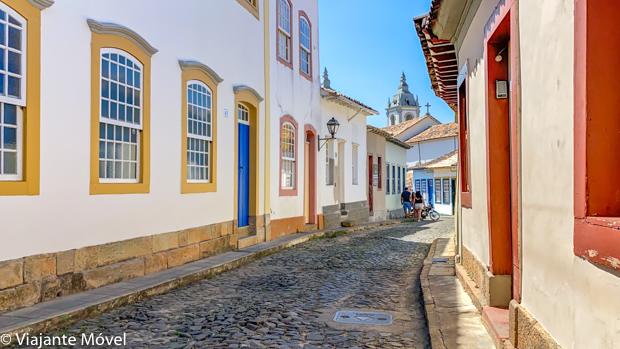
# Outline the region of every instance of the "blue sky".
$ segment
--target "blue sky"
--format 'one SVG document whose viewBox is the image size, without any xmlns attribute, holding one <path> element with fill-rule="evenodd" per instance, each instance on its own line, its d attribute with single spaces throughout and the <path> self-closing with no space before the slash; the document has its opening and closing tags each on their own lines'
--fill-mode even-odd
<svg viewBox="0 0 620 349">
<path fill-rule="evenodd" d="M 454 121 L 454 112 L 440 99 L 436 97 L 432 89 L 419 39 L 415 31 L 413 18 L 429 12 L 430 8 L 430 0 L 319 0 L 319 37 L 321 74 L 327 66 L 332 88 L 353 98 L 379 111 L 379 115 L 368 117 L 368 124 L 380 127 L 386 126 L 385 110 L 388 99 L 396 93 L 400 81 L 401 71 L 405 72 L 410 91 L 418 95 L 420 104 L 424 105 L 429 101 L 431 114 L 443 123 Z M 426 107 L 421 107 L 421 114 L 426 113 Z"/>
</svg>

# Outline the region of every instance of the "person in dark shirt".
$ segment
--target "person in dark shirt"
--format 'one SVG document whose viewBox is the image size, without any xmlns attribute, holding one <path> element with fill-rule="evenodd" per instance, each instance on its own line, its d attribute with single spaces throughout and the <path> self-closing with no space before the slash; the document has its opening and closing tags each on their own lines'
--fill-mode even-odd
<svg viewBox="0 0 620 349">
<path fill-rule="evenodd" d="M 406 217 L 410 217 L 413 209 L 412 205 L 411 200 L 412 193 L 408 191 L 408 187 L 405 187 L 405 188 L 401 195 L 401 203 L 403 206 L 404 211 Z"/>
<path fill-rule="evenodd" d="M 416 217 L 420 222 L 422 219 L 422 210 L 424 207 L 424 200 L 422 195 L 420 191 L 416 191 L 414 198 L 414 212 Z"/>
</svg>

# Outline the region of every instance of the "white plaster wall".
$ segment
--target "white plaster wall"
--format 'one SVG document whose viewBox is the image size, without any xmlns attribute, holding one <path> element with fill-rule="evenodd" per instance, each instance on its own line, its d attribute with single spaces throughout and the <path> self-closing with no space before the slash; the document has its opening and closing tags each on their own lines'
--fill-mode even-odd
<svg viewBox="0 0 620 349">
<path fill-rule="evenodd" d="M 458 148 L 458 137 L 450 137 L 441 139 L 415 143 L 407 152 L 407 166 L 415 166 L 421 161 L 424 163 L 430 161 L 448 153 Z"/>
<path fill-rule="evenodd" d="M 157 6 L 146 0 L 123 1 L 119 0 L 93 1 L 63 0 L 42 12 L 41 81 L 41 150 L 40 196 L 0 196 L 0 210 L 2 214 L 2 243 L 0 247 L 0 261 L 40 253 L 54 252 L 148 235 L 162 233 L 234 219 L 233 171 L 234 119 L 223 117 L 223 109 L 234 111 L 233 84 L 247 84 L 264 96 L 263 51 L 263 25 L 235 1 L 201 2 L 182 0 L 171 2 L 158 2 Z M 91 32 L 86 23 L 87 18 L 124 25 L 137 32 L 159 50 L 152 58 L 151 151 L 151 181 L 149 194 L 104 195 L 89 195 L 90 165 Z M 214 115 L 218 121 L 218 193 L 181 194 L 181 127 L 182 87 L 178 59 L 197 60 L 209 66 L 225 80 L 218 87 L 218 109 Z M 172 27 L 169 21 L 179 18 Z M 263 102 L 260 113 L 264 115 Z"/>
<path fill-rule="evenodd" d="M 396 165 L 397 172 L 400 165 L 401 187 L 398 186 L 398 173 L 396 173 L 396 187 L 393 194 L 392 185 L 390 182 L 390 193 L 386 193 L 386 209 L 389 211 L 403 207 L 400 202 L 400 197 L 405 179 L 402 177 L 403 168 L 406 168 L 406 153 L 407 149 L 401 147 L 395 144 L 386 141 L 386 158 L 385 162 L 390 163 L 390 166 Z M 387 167 L 384 163 L 382 171 L 383 176 L 387 179 Z M 391 181 L 392 171 L 390 168 L 390 179 Z M 384 182 L 385 188 L 387 188 L 387 186 Z"/>
<path fill-rule="evenodd" d="M 483 0 L 468 30 L 458 55 L 459 72 L 468 61 L 468 77 L 466 81 L 468 90 L 468 108 L 470 140 L 470 157 L 471 173 L 470 186 L 472 198 L 472 208 L 462 208 L 461 212 L 462 222 L 462 235 L 463 243 L 484 263 L 488 265 L 489 261 L 489 239 L 487 201 L 486 128 L 485 114 L 486 106 L 485 96 L 486 92 L 485 87 L 486 83 L 484 53 L 484 27 L 498 3 L 498 0 Z"/>
<path fill-rule="evenodd" d="M 573 188 L 574 164 L 573 122 L 574 0 L 520 0 L 520 32 L 522 59 L 522 199 L 523 305 L 544 326 L 563 348 L 620 348 L 620 304 L 617 300 L 620 293 L 620 277 L 574 256 L 573 249 L 574 192 Z"/>
<path fill-rule="evenodd" d="M 434 174 L 433 172 L 427 172 L 424 170 L 413 170 L 413 183 L 412 188 L 409 189 L 411 190 L 414 194 L 416 190 L 415 183 L 416 180 L 425 180 L 427 181 L 429 179 L 434 180 Z M 423 196 L 426 204 L 428 204 L 429 197 L 428 194 L 423 194 Z M 428 185 L 428 181 L 427 184 L 427 191 L 429 190 Z M 434 181 L 433 182 L 433 186 L 432 190 L 434 190 Z M 434 204 L 434 199 L 432 203 Z M 421 187 L 420 190 L 421 192 Z"/>
<path fill-rule="evenodd" d="M 335 185 L 326 185 L 326 170 L 325 161 L 327 148 L 321 140 L 322 149 L 317 155 L 317 170 L 318 212 L 322 212 L 322 207 L 347 202 L 347 203 L 367 200 L 367 190 L 368 176 L 366 166 L 367 159 L 366 132 L 366 116 L 360 113 L 349 121 L 349 119 L 359 111 L 339 104 L 322 97 L 321 105 L 323 118 L 321 127 L 317 129 L 322 138 L 330 137 L 326 125 L 327 121 L 333 117 L 338 121 L 340 125 L 335 137 L 344 142 L 344 152 L 338 154 L 338 161 L 343 161 L 344 183 L 341 183 L 339 173 L 334 172 Z M 353 143 L 358 144 L 358 184 L 353 184 L 352 176 L 353 152 Z M 330 146 L 338 147 L 338 141 L 330 141 Z M 340 189 L 344 184 L 344 197 L 340 197 Z"/>
<path fill-rule="evenodd" d="M 450 191 L 452 188 L 452 179 L 456 179 L 456 172 L 453 172 L 449 169 L 435 169 L 433 175 L 434 179 L 442 179 L 442 194 L 441 203 L 433 203 L 435 210 L 442 215 L 452 215 L 452 197 L 450 193 L 450 204 L 443 204 L 443 179 L 448 178 L 450 179 Z"/>
<path fill-rule="evenodd" d="M 277 23 L 277 0 L 270 0 L 270 32 L 271 68 L 271 126 L 270 130 L 271 142 L 271 178 L 270 189 L 271 219 L 275 219 L 304 216 L 304 145 L 305 139 L 304 126 L 309 123 L 318 131 L 321 124 L 319 51 L 318 24 L 318 6 L 316 0 L 292 0 L 292 20 L 291 24 L 292 40 L 291 48 L 293 66 L 293 70 L 277 61 L 276 27 Z M 297 154 L 297 196 L 286 196 L 280 197 L 280 118 L 285 115 L 291 115 L 298 123 L 297 136 L 297 144 L 299 148 Z M 302 10 L 307 14 L 311 23 L 312 41 L 312 83 L 300 74 L 299 29 L 299 14 Z M 317 156 L 317 167 L 320 163 L 320 156 Z"/>
<path fill-rule="evenodd" d="M 394 137 L 402 141 L 406 141 L 412 137 L 420 133 L 430 127 L 436 125 L 441 124 L 432 118 L 425 118 L 418 122 L 405 131 Z"/>
</svg>

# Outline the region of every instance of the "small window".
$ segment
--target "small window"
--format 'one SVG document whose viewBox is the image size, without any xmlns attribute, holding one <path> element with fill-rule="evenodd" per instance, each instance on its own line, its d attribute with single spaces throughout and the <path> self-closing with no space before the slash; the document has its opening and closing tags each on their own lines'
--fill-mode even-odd
<svg viewBox="0 0 620 349">
<path fill-rule="evenodd" d="M 239 104 L 238 107 L 238 121 L 241 123 L 245 124 L 249 124 L 249 112 L 248 108 L 241 104 Z"/>
<path fill-rule="evenodd" d="M 402 189 L 401 180 L 401 167 L 399 166 L 397 167 L 398 171 L 397 175 L 398 181 L 398 187 L 400 191 Z"/>
<path fill-rule="evenodd" d="M 352 152 L 352 184 L 354 185 L 358 185 L 358 145 L 353 145 Z"/>
<path fill-rule="evenodd" d="M 289 121 L 283 124 L 281 132 L 282 146 L 282 189 L 295 189 L 295 161 L 296 163 L 295 154 L 295 128 Z"/>
<path fill-rule="evenodd" d="M 187 178 L 188 182 L 210 182 L 210 153 L 212 138 L 212 94 L 210 89 L 204 84 L 198 81 L 189 81 L 187 89 L 187 167 Z"/>
<path fill-rule="evenodd" d="M 142 64 L 126 52 L 115 49 L 101 49 L 101 82 L 99 140 L 99 177 L 101 182 L 138 183 L 140 168 L 139 169 L 140 140 L 142 129 Z"/>
<path fill-rule="evenodd" d="M 450 204 L 450 179 L 446 178 L 444 178 L 443 181 L 443 204 Z"/>
<path fill-rule="evenodd" d="M 395 165 L 392 165 L 392 194 L 395 194 L 396 192 L 396 169 Z M 388 179 L 389 181 L 389 178 Z"/>
<path fill-rule="evenodd" d="M 301 66 L 300 68 L 302 73 L 308 76 L 311 76 L 311 28 L 308 19 L 303 16 L 300 16 L 300 44 Z"/>
<path fill-rule="evenodd" d="M 435 203 L 437 204 L 441 204 L 442 202 L 442 184 L 441 179 L 435 179 Z"/>
<path fill-rule="evenodd" d="M 403 175 L 402 180 L 402 184 L 401 186 L 403 192 L 406 185 L 406 169 L 404 166 L 402 169 L 402 175 Z"/>
<path fill-rule="evenodd" d="M 0 180 L 14 180 L 19 181 L 22 177 L 22 134 L 23 130 L 22 121 L 22 108 L 15 105 L 4 103 L 0 103 Z"/>
<path fill-rule="evenodd" d="M 291 7 L 290 3 L 286 0 L 278 0 L 278 18 L 277 45 L 278 57 L 286 63 L 292 63 L 291 56 Z"/>
<path fill-rule="evenodd" d="M 421 180 L 421 193 L 424 199 L 425 198 L 427 197 L 427 185 L 426 180 Z"/>
<path fill-rule="evenodd" d="M 386 176 L 387 180 L 386 183 L 386 194 L 391 194 L 390 189 L 392 187 L 390 184 L 390 165 L 391 164 L 387 163 L 386 172 Z"/>
<path fill-rule="evenodd" d="M 381 190 L 382 186 L 382 158 L 380 155 L 378 158 L 378 189 Z"/>
</svg>

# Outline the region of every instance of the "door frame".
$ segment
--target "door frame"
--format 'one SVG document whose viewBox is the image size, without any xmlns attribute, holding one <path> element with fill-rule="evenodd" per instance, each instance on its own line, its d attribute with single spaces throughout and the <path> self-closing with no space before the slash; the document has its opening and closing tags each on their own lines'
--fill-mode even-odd
<svg viewBox="0 0 620 349">
<path fill-rule="evenodd" d="M 250 138 L 249 143 L 250 170 L 249 189 L 249 217 L 255 217 L 259 215 L 259 175 L 258 166 L 260 161 L 258 152 L 259 146 L 259 105 L 260 101 L 251 93 L 247 91 L 240 91 L 235 93 L 234 116 L 234 132 L 235 134 L 234 145 L 234 214 L 235 226 L 238 226 L 238 181 L 238 168 L 239 164 L 238 153 L 239 136 L 238 131 L 238 105 L 241 104 L 249 109 L 249 121 L 250 127 L 249 134 Z M 254 236 L 255 231 L 249 233 Z M 216 112 L 213 117 L 216 117 Z"/>
<path fill-rule="evenodd" d="M 309 224 L 317 224 L 317 217 L 316 196 L 317 192 L 316 183 L 316 166 L 317 152 L 314 150 L 317 149 L 317 133 L 315 128 L 311 124 L 306 124 L 304 127 L 304 134 L 305 140 L 307 140 L 309 144 L 308 148 L 309 154 L 304 153 L 304 159 L 307 157 L 308 168 L 303 173 L 308 173 L 308 177 L 304 176 L 304 189 L 307 182 L 309 185 L 309 198 L 305 197 L 305 189 L 304 192 L 304 205 L 308 204 L 309 206 L 308 212 L 310 217 L 305 217 Z M 306 211 L 306 207 L 304 207 L 304 215 Z M 305 202 L 308 198 L 308 203 Z M 304 163 L 306 163 L 305 159 Z"/>
</svg>

